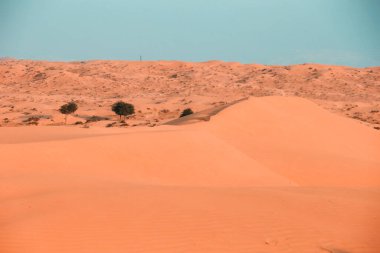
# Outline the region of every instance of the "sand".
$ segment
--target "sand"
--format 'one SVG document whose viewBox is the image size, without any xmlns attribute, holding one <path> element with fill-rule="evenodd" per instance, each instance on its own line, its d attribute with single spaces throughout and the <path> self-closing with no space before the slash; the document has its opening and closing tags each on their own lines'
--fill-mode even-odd
<svg viewBox="0 0 380 253">
<path fill-rule="evenodd" d="M 188 117 L 193 124 L 164 125 L 153 127 L 106 128 L 93 125 L 88 129 L 75 126 L 0 127 L 0 253 L 40 253 L 63 252 L 67 253 L 134 252 L 292 252 L 380 253 L 378 235 L 380 231 L 380 134 L 373 127 L 356 120 L 322 108 L 317 102 L 294 96 L 271 96 L 267 97 L 253 97 L 230 106 L 205 120 L 195 121 Z"/>
<path fill-rule="evenodd" d="M 285 66 L 272 66 L 215 61 L 196 63 L 169 61 L 137 62 L 123 61 L 48 62 L 44 61 L 14 60 L 9 59 L 0 61 L 0 126 L 31 126 L 62 125 L 65 117 L 58 112 L 58 107 L 72 99 L 78 103 L 79 109 L 74 115 L 68 118 L 68 124 L 85 123 L 94 115 L 108 119 L 95 122 L 87 122 L 88 126 L 105 126 L 117 119 L 110 109 L 112 103 L 122 100 L 135 104 L 136 114 L 128 120 L 130 127 L 160 125 L 177 118 L 184 109 L 189 108 L 197 112 L 229 103 L 250 96 L 295 96 L 309 99 L 332 112 L 354 119 L 373 128 L 380 129 L 380 67 L 362 68 L 308 64 Z"/>
</svg>

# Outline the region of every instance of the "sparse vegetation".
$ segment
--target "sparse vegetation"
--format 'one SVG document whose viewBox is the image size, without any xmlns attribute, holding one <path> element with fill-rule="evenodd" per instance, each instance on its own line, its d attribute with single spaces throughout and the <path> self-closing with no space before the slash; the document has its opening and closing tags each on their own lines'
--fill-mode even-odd
<svg viewBox="0 0 380 253">
<path fill-rule="evenodd" d="M 65 124 L 67 124 L 67 115 L 74 113 L 78 108 L 77 104 L 76 103 L 72 101 L 72 102 L 67 103 L 61 106 L 59 110 L 60 112 L 61 113 L 65 115 Z"/>
<path fill-rule="evenodd" d="M 194 113 L 191 108 L 186 108 L 188 109 L 183 110 L 180 116 L 181 117 L 182 117 L 193 114 Z"/>
<path fill-rule="evenodd" d="M 120 122 L 122 119 L 122 117 L 123 115 L 125 120 L 125 117 L 131 115 L 135 113 L 134 107 L 132 104 L 121 101 L 118 101 L 112 105 L 112 111 L 120 117 Z"/>
<path fill-rule="evenodd" d="M 162 113 L 169 113 L 171 111 L 167 109 L 163 109 L 159 111 Z"/>
<path fill-rule="evenodd" d="M 108 117 L 96 116 L 95 115 L 90 117 L 86 120 L 86 123 L 95 122 L 106 120 L 110 120 L 109 119 Z"/>
<path fill-rule="evenodd" d="M 22 123 L 26 123 L 28 125 L 38 125 L 40 118 L 36 117 L 30 117 L 28 118 L 22 121 L 24 122 Z"/>
<path fill-rule="evenodd" d="M 46 74 L 44 73 L 39 73 L 41 72 L 37 73 L 34 77 L 34 81 L 38 81 L 46 79 Z"/>
<path fill-rule="evenodd" d="M 117 122 L 112 122 L 114 123 L 110 123 L 106 125 L 107 128 L 112 127 L 114 127 L 116 123 Z"/>
<path fill-rule="evenodd" d="M 0 96 L 0 124 L 7 126 L 26 125 L 37 120 L 22 121 L 34 117 L 40 118 L 39 125 L 64 125 L 64 117 L 58 110 L 60 106 L 74 99 L 80 108 L 72 114 L 67 116 L 67 124 L 74 124 L 78 119 L 91 125 L 102 119 L 93 116 L 108 117 L 111 121 L 104 120 L 99 126 L 114 122 L 119 126 L 123 116 L 110 111 L 112 104 L 121 100 L 135 104 L 135 115 L 126 120 L 129 125 L 147 126 L 146 120 L 152 121 L 158 118 L 160 122 L 179 117 L 185 108 L 191 108 L 194 112 L 221 105 L 217 101 L 222 100 L 231 101 L 251 95 L 257 97 L 277 95 L 291 95 L 317 100 L 318 104 L 329 110 L 351 118 L 359 119 L 372 127 L 379 127 L 380 118 L 379 93 L 377 88 L 380 84 L 380 71 L 376 68 L 359 69 L 307 64 L 285 66 L 233 65 L 225 63 L 189 64 L 167 64 L 155 63 L 138 66 L 139 71 L 135 71 L 133 63 L 105 62 L 98 64 L 88 64 L 84 62 L 57 63 L 49 62 L 17 61 L 11 60 L 1 65 L 0 77 L 3 81 L 0 85 L 4 91 Z M 43 88 L 46 95 L 67 95 L 67 101 L 59 100 L 59 97 L 35 96 L 34 92 L 35 88 Z M 141 98 L 138 109 L 133 100 L 126 99 L 120 91 L 127 92 L 135 98 Z M 357 107 L 342 106 L 349 103 L 354 105 L 358 100 Z M 29 103 L 17 103 L 21 98 Z M 205 72 L 205 66 L 209 64 L 211 67 Z M 50 118 L 40 117 L 40 115 L 50 115 Z M 55 113 L 50 112 L 53 105 Z M 362 115 L 353 115 L 359 111 Z M 10 120 L 3 120 L 6 116 Z M 67 81 L 68 76 L 71 81 Z"/>
</svg>

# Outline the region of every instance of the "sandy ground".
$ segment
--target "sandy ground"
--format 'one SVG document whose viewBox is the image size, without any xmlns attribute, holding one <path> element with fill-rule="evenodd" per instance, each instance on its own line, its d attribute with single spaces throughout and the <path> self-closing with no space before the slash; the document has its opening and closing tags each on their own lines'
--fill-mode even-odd
<svg viewBox="0 0 380 253">
<path fill-rule="evenodd" d="M 195 111 L 200 111 L 228 103 L 245 97 L 254 96 L 258 97 L 272 95 L 303 97 L 312 100 L 328 110 L 357 120 L 373 128 L 380 129 L 380 67 L 366 68 L 357 68 L 311 64 L 288 66 L 271 66 L 213 61 L 201 63 L 192 63 L 169 61 L 141 62 L 119 61 L 88 61 L 67 63 L 19 60 L 2 60 L 0 64 L 0 126 L 43 125 L 63 125 L 64 119 L 57 109 L 64 103 L 73 100 L 78 103 L 79 109 L 73 117 L 69 117 L 69 124 L 88 122 L 88 126 L 105 126 L 109 124 L 120 125 L 115 123 L 116 117 L 110 109 L 112 103 L 122 100 L 135 104 L 137 114 L 128 120 L 128 127 L 160 125 L 179 116 L 182 110 L 189 107 Z M 92 116 L 102 117 L 100 121 L 93 122 Z"/>
<path fill-rule="evenodd" d="M 192 124 L 164 125 L 153 127 L 106 128 L 101 126 L 86 128 L 74 126 L 0 127 L 0 253 L 24 253 L 65 252 L 69 253 L 132 252 L 235 252 L 376 253 L 380 252 L 380 155 L 380 136 L 378 131 L 359 121 L 324 109 L 315 102 L 299 97 L 272 96 L 268 97 L 252 97 L 224 109 L 207 120 Z M 41 96 L 39 105 L 49 110 L 46 95 Z M 64 99 L 62 95 L 53 95 L 52 99 Z M 368 97 L 379 95 L 368 93 Z"/>
</svg>

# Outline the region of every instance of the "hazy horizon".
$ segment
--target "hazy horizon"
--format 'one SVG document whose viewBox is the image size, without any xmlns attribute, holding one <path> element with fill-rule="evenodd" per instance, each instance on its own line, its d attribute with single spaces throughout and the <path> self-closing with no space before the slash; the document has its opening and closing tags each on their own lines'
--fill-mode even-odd
<svg viewBox="0 0 380 253">
<path fill-rule="evenodd" d="M 0 57 L 9 57 L 19 59 L 58 61 L 105 60 L 139 60 L 140 54 L 146 61 L 167 60 L 198 62 L 214 60 L 230 62 L 252 63 L 272 65 L 287 65 L 307 63 L 354 66 L 355 67 L 380 66 L 380 34 L 377 26 L 380 22 L 380 2 L 375 0 L 352 1 L 346 0 L 322 0 L 311 2 L 299 0 L 272 0 L 266 1 L 244 0 L 229 1 L 225 0 L 216 1 L 206 0 L 182 1 L 160 0 L 154 1 L 90 0 L 68 0 L 64 1 L 50 0 L 22 0 L 18 1 L 4 0 L 0 2 Z"/>
</svg>

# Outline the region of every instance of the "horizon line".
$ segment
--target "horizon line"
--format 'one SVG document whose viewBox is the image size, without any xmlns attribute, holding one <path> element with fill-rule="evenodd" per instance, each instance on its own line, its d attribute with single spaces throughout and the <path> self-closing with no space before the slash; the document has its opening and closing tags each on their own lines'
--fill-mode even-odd
<svg viewBox="0 0 380 253">
<path fill-rule="evenodd" d="M 110 61 L 131 62 L 169 62 L 192 63 L 208 63 L 212 62 L 231 63 L 245 65 L 259 65 L 276 67 L 276 66 L 280 67 L 304 65 L 316 65 L 336 67 L 340 67 L 359 68 L 363 69 L 368 68 L 375 68 L 380 67 L 380 65 L 358 66 L 346 65 L 332 64 L 316 62 L 306 62 L 290 64 L 268 64 L 253 62 L 249 63 L 245 63 L 238 61 L 228 61 L 224 60 L 212 59 L 204 61 L 196 61 L 174 60 L 175 59 L 169 60 L 165 59 L 155 60 L 142 60 L 138 59 L 134 60 L 128 59 L 98 59 L 94 58 L 90 59 L 85 59 L 63 60 L 55 60 L 39 59 L 23 58 L 19 58 L 7 56 L 0 56 L 0 61 L 31 61 L 40 62 L 63 63 L 74 63 L 102 61 L 107 61 L 112 62 Z"/>
</svg>

